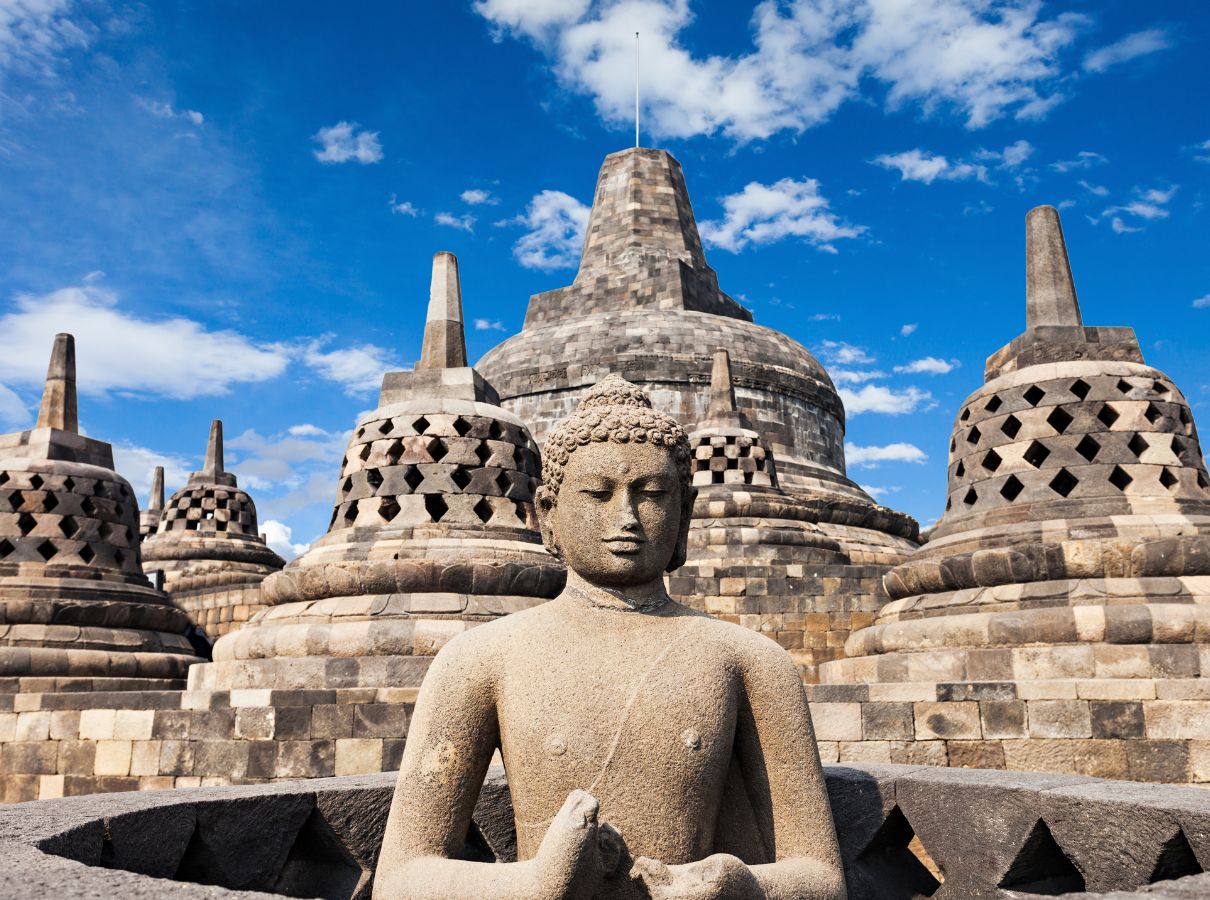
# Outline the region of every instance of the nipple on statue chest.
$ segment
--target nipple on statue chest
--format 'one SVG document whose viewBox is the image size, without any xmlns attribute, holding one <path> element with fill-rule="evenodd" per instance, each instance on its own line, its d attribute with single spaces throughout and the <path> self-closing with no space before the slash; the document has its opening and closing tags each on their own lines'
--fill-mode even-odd
<svg viewBox="0 0 1210 900">
<path fill-rule="evenodd" d="M 550 735 L 544 743 L 544 748 L 547 755 L 553 757 L 562 756 L 566 751 L 566 741 L 559 735 Z"/>
<path fill-rule="evenodd" d="M 701 737 L 697 730 L 693 728 L 687 728 L 681 735 L 681 741 L 686 748 L 691 751 L 698 751 L 701 747 Z"/>
</svg>

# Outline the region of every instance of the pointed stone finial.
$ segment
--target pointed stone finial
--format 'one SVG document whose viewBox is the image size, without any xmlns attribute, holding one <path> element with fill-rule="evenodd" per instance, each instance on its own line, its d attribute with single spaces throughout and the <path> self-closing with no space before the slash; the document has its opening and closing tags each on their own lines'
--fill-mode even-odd
<svg viewBox="0 0 1210 900">
<path fill-rule="evenodd" d="M 222 422 L 219 418 L 212 421 L 203 470 L 207 475 L 216 476 L 224 473 L 224 456 Z"/>
<path fill-rule="evenodd" d="M 735 394 L 732 382 L 729 352 L 725 348 L 714 352 L 707 417 L 714 419 L 736 414 Z"/>
<path fill-rule="evenodd" d="M 163 509 L 165 500 L 164 479 L 164 466 L 156 466 L 154 470 L 148 508 L 149 511 L 157 511 Z"/>
<path fill-rule="evenodd" d="M 61 333 L 56 335 L 36 426 L 40 428 L 53 428 L 78 434 L 78 423 L 76 381 L 76 367 L 74 338 L 71 334 Z"/>
<path fill-rule="evenodd" d="M 1082 321 L 1058 212 L 1053 206 L 1044 205 L 1035 208 L 1029 212 L 1026 219 L 1027 257 L 1027 328 L 1049 325 L 1080 326 Z"/>
<path fill-rule="evenodd" d="M 468 366 L 465 343 L 460 285 L 457 257 L 452 253 L 445 250 L 434 254 L 429 303 L 420 360 L 414 368 L 421 369 L 459 368 Z"/>
</svg>

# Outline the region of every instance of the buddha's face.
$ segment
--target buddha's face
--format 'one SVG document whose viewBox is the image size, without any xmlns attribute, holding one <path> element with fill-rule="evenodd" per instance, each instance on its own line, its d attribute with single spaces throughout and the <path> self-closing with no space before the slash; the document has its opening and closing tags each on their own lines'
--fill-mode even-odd
<svg viewBox="0 0 1210 900">
<path fill-rule="evenodd" d="M 674 554 L 681 531 L 683 487 L 672 453 L 665 447 L 642 443 L 619 444 L 610 440 L 583 445 L 570 454 L 555 506 L 545 517 L 545 526 L 568 567 L 591 583 L 610 588 L 636 587 L 662 577 Z"/>
</svg>

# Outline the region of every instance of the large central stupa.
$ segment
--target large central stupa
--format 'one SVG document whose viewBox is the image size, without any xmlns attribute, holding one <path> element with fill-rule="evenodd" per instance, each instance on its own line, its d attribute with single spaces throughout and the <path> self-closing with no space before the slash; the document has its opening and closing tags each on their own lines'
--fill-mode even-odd
<svg viewBox="0 0 1210 900">
<path fill-rule="evenodd" d="M 706 260 L 680 165 L 667 151 L 636 148 L 609 155 L 601 168 L 577 276 L 570 286 L 532 296 L 522 331 L 488 352 L 475 366 L 498 390 L 502 406 L 527 423 L 539 444 L 555 421 L 569 414 L 587 388 L 612 371 L 643 387 L 656 406 L 687 423 L 704 421 L 713 356 L 717 350 L 728 350 L 737 404 L 776 457 L 781 487 L 814 505 L 820 526 L 841 542 L 857 562 L 893 564 L 915 548 L 916 523 L 908 517 L 880 506 L 846 476 L 844 453 L 845 414 L 836 389 L 821 364 L 799 343 L 772 329 L 752 323 L 752 314 L 720 289 L 716 274 Z"/>
</svg>

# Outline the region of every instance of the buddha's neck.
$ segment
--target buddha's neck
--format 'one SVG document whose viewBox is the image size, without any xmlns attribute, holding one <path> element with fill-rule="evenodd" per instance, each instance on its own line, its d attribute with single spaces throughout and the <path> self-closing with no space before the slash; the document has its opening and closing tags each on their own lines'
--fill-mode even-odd
<svg viewBox="0 0 1210 900">
<path fill-rule="evenodd" d="M 641 611 L 659 608 L 669 601 L 662 576 L 646 584 L 621 589 L 609 588 L 591 583 L 574 571 L 568 570 L 565 592 L 573 595 L 596 607 L 626 611 Z"/>
</svg>

